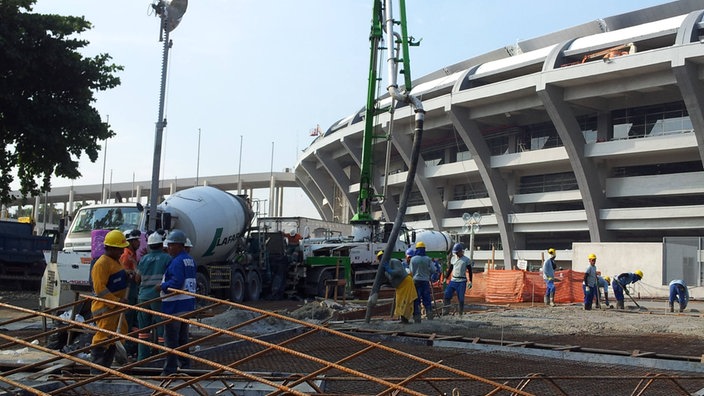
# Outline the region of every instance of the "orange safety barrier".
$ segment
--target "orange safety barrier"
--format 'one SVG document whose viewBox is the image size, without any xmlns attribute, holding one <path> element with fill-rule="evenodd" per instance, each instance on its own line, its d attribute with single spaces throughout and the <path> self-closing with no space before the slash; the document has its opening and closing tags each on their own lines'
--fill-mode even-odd
<svg viewBox="0 0 704 396">
<path fill-rule="evenodd" d="M 468 289 L 465 295 L 468 298 L 483 298 L 486 302 L 495 303 L 506 303 L 529 302 L 533 301 L 542 302 L 547 288 L 540 272 L 528 272 L 520 270 L 490 270 L 486 272 L 473 274 L 473 289 Z M 571 270 L 555 271 L 556 278 L 555 287 L 555 303 L 569 303 L 582 302 L 584 298 L 582 284 L 584 273 Z"/>
</svg>

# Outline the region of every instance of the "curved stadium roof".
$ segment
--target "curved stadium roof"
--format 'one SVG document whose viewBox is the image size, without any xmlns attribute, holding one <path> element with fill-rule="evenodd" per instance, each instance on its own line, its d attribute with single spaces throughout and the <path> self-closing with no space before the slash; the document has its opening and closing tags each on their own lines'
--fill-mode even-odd
<svg viewBox="0 0 704 396">
<path fill-rule="evenodd" d="M 704 5 L 701 1 L 679 1 L 598 20 L 512 45 L 448 66 L 414 81 L 413 95 L 422 99 L 426 115 L 421 161 L 405 219 L 409 226 L 461 233 L 464 227 L 463 213 L 479 212 L 484 217 L 475 244 L 486 251 L 497 246 L 499 259 L 512 264 L 520 252 L 544 250 L 547 245 L 565 249 L 573 242 L 662 241 L 663 236 L 701 235 L 704 230 L 704 84 L 701 79 L 704 54 L 702 17 Z M 335 122 L 305 150 L 295 169 L 296 178 L 324 219 L 348 222 L 356 209 L 364 109 Z M 385 201 L 378 207 L 377 218 L 394 219 L 406 174 L 412 138 L 413 115 L 408 105 L 395 110 L 390 167 L 385 174 L 383 164 L 375 167 L 375 189 L 381 193 L 386 178 L 388 189 Z M 376 133 L 383 134 L 390 115 L 384 113 L 375 120 Z M 374 158 L 385 158 L 385 140 L 374 144 Z"/>
</svg>

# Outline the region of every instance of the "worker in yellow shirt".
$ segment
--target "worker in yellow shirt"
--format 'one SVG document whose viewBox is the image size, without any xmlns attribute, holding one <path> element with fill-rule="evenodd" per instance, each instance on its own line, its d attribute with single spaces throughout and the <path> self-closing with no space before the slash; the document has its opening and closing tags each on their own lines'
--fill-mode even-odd
<svg viewBox="0 0 704 396">
<path fill-rule="evenodd" d="M 95 263 L 91 271 L 92 286 L 97 297 L 108 300 L 127 303 L 126 296 L 129 278 L 127 273 L 118 260 L 127 246 L 129 245 L 123 233 L 118 230 L 114 230 L 106 234 L 104 241 L 105 252 Z M 106 345 L 94 346 L 109 338 L 109 334 L 97 331 L 92 340 L 93 347 L 91 351 L 92 362 L 105 367 L 110 367 L 115 356 L 116 348 L 114 342 Z M 127 323 L 123 320 L 122 327 L 118 329 L 120 314 L 115 314 L 96 320 L 96 326 L 101 329 L 127 334 Z M 93 301 L 91 308 L 92 316 L 96 317 L 114 312 L 121 307 L 101 301 Z M 98 374 L 99 370 L 91 369 L 91 373 Z"/>
</svg>

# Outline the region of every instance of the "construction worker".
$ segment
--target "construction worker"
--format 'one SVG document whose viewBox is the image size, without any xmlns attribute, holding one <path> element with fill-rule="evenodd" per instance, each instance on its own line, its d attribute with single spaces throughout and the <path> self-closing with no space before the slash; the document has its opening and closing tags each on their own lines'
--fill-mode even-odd
<svg viewBox="0 0 704 396">
<path fill-rule="evenodd" d="M 584 310 L 592 310 L 592 302 L 595 296 L 595 293 L 598 293 L 597 285 L 596 256 L 593 252 L 588 257 L 589 265 L 585 271 L 583 283 L 584 289 Z"/>
<path fill-rule="evenodd" d="M 431 259 L 426 255 L 424 242 L 418 241 L 415 247 L 415 253 L 410 262 L 410 268 L 416 290 L 418 297 L 414 302 L 414 308 L 413 317 L 415 323 L 421 323 L 421 314 L 420 310 L 421 300 L 426 312 L 426 316 L 428 320 L 433 320 L 432 303 L 430 285 L 430 277 L 435 271 L 435 267 Z"/>
<path fill-rule="evenodd" d="M 459 315 L 463 315 L 465 293 L 468 288 L 471 289 L 473 280 L 472 265 L 471 260 L 464 255 L 464 246 L 460 243 L 455 243 L 452 249 L 452 253 L 456 256 L 451 261 L 444 277 L 450 279 L 450 283 L 445 290 L 444 295 L 444 304 L 443 313 L 447 315 L 454 292 L 457 292 L 458 304 L 458 311 Z"/>
<path fill-rule="evenodd" d="M 171 259 L 169 255 L 163 251 L 163 236 L 156 232 L 150 234 L 147 241 L 149 252 L 141 258 L 137 266 L 137 273 L 136 280 L 139 286 L 138 303 L 142 303 L 159 298 L 159 292 L 156 286 L 160 284 L 166 269 Z M 155 329 L 147 330 L 141 330 L 147 327 L 160 322 L 162 317 L 145 312 L 140 311 L 136 314 L 140 331 L 138 334 L 139 339 L 163 344 L 163 327 L 160 326 Z M 151 355 L 151 351 L 149 347 L 139 343 L 137 357 L 140 361 L 147 358 Z M 154 311 L 161 312 L 162 306 L 161 301 L 155 301 L 142 307 Z M 155 341 L 153 334 L 157 336 Z"/>
<path fill-rule="evenodd" d="M 136 305 L 138 298 L 138 286 L 135 280 L 136 269 L 139 261 L 137 252 L 140 246 L 141 231 L 134 229 L 125 233 L 125 238 L 129 245 L 124 250 L 119 260 L 129 277 L 127 300 L 130 305 Z M 138 330 L 137 312 L 133 310 L 128 310 L 125 315 L 129 331 L 130 332 Z M 137 344 L 131 341 L 125 343 L 126 350 L 129 356 L 136 357 L 137 349 Z"/>
<path fill-rule="evenodd" d="M 287 255 L 297 258 L 298 254 L 300 251 L 300 242 L 303 238 L 298 232 L 296 227 L 293 227 L 288 233 L 284 233 L 284 236 L 287 242 Z M 294 261 L 298 261 L 296 258 Z"/>
<path fill-rule="evenodd" d="M 196 293 L 196 264 L 193 258 L 185 251 L 186 236 L 182 230 L 172 230 L 168 235 L 166 241 L 169 253 L 172 258 L 164 274 L 163 281 L 155 287 L 160 288 L 162 297 L 169 293 L 171 289 L 188 291 L 192 293 Z M 186 314 L 195 309 L 195 297 L 177 293 L 176 295 L 162 298 L 162 313 L 175 316 Z M 173 320 L 164 324 L 164 332 L 165 346 L 174 349 L 182 346 L 188 343 L 188 323 Z M 185 369 L 190 368 L 190 359 L 172 354 L 168 354 L 166 360 L 162 375 L 167 376 L 176 372 L 178 367 Z M 182 352 L 188 353 L 188 350 L 181 349 Z"/>
<path fill-rule="evenodd" d="M 555 274 L 554 273 L 557 267 L 555 263 L 556 252 L 554 248 L 549 248 L 547 252 L 548 252 L 549 258 L 545 260 L 545 261 L 542 267 L 542 275 L 544 280 L 546 284 L 546 290 L 544 298 L 544 303 L 547 305 L 554 306 L 554 299 L 555 289 L 554 278 Z"/>
<path fill-rule="evenodd" d="M 92 287 L 97 297 L 112 301 L 127 303 L 128 274 L 118 260 L 123 253 L 124 249 L 129 245 L 123 233 L 118 230 L 112 230 L 106 234 L 103 242 L 105 253 L 98 258 L 91 270 Z M 93 363 L 106 367 L 111 367 L 116 351 L 114 342 L 103 345 L 95 345 L 111 337 L 109 335 L 98 330 L 92 339 L 91 359 Z M 127 332 L 126 322 L 120 320 L 121 315 L 114 314 L 109 316 L 97 319 L 95 323 L 98 329 L 116 331 L 123 334 Z M 97 317 L 119 310 L 120 306 L 100 301 L 93 301 L 91 306 L 92 316 Z M 91 374 L 100 374 L 99 370 L 91 368 Z"/>
<path fill-rule="evenodd" d="M 413 303 L 418 297 L 412 277 L 406 270 L 400 260 L 391 258 L 390 262 L 386 262 L 382 264 L 386 275 L 391 285 L 395 290 L 395 295 L 394 316 L 398 316 L 402 324 L 408 324 L 413 314 Z M 383 251 L 378 251 L 377 257 L 380 262 L 383 255 Z"/>
<path fill-rule="evenodd" d="M 625 309 L 624 300 L 624 294 L 631 296 L 626 286 L 631 283 L 635 284 L 637 281 L 641 280 L 643 276 L 643 272 L 641 270 L 637 270 L 633 273 L 623 273 L 613 278 L 612 282 L 612 286 L 617 303 L 617 309 Z"/>
<path fill-rule="evenodd" d="M 680 279 L 670 281 L 669 286 L 669 311 L 674 313 L 674 302 L 676 298 L 679 303 L 679 312 L 683 312 L 687 305 L 689 300 L 689 295 L 688 288 L 684 280 Z"/>
<path fill-rule="evenodd" d="M 188 239 L 187 237 L 186 242 L 184 245 L 185 251 L 190 254 L 191 248 L 192 250 L 193 245 L 189 237 Z"/>
<path fill-rule="evenodd" d="M 415 254 L 415 249 L 413 248 L 408 248 L 405 253 L 405 259 L 403 263 L 402 263 L 407 272 L 410 274 L 410 262 L 412 258 Z"/>
<path fill-rule="evenodd" d="M 599 302 L 602 289 L 603 291 L 604 301 L 606 308 L 611 308 L 608 298 L 608 292 L 609 284 L 611 280 L 610 277 L 606 276 L 602 277 L 601 275 L 597 275 L 597 284 L 598 288 L 596 302 L 596 308 L 600 308 Z"/>
</svg>

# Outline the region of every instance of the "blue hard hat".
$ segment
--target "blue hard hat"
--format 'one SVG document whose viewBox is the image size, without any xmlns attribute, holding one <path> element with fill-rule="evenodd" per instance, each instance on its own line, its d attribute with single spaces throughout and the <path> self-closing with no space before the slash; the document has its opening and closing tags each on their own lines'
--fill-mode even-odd
<svg viewBox="0 0 704 396">
<path fill-rule="evenodd" d="M 183 244 L 185 245 L 187 238 L 184 232 L 180 230 L 177 229 L 170 231 L 165 241 L 168 244 Z"/>
<path fill-rule="evenodd" d="M 463 247 L 462 243 L 455 243 L 452 249 L 453 254 L 454 253 L 456 253 L 460 251 L 464 251 L 464 245 Z"/>
<path fill-rule="evenodd" d="M 407 257 L 408 256 L 413 256 L 415 253 L 415 249 L 413 248 L 408 248 L 405 253 Z"/>
</svg>

